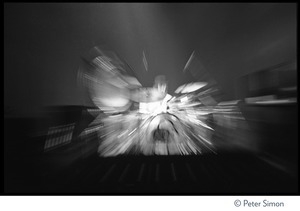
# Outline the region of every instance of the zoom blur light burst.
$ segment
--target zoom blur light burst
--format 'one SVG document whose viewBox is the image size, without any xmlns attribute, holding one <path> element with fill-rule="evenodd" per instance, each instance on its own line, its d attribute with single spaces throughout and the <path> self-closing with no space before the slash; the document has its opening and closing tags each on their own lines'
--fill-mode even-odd
<svg viewBox="0 0 300 211">
<path fill-rule="evenodd" d="M 217 91 L 216 87 L 203 82 L 184 84 L 177 89 L 173 96 L 168 93 L 166 76 L 161 75 L 157 76 L 152 87 L 143 87 L 139 81 L 132 75 L 132 71 L 126 63 L 119 58 L 115 53 L 103 50 L 98 47 L 94 47 L 91 51 L 86 54 L 83 59 L 84 63 L 79 70 L 80 81 L 88 91 L 90 97 L 95 105 L 99 110 L 94 121 L 84 131 L 81 135 L 83 138 L 88 134 L 94 134 L 99 140 L 98 152 L 100 156 L 115 156 L 125 154 L 160 155 L 197 155 L 208 152 L 216 153 L 216 148 L 213 141 L 212 136 L 214 129 L 210 123 L 210 119 L 213 113 L 222 112 L 222 107 L 208 104 L 209 99 L 213 100 L 212 94 Z"/>
</svg>

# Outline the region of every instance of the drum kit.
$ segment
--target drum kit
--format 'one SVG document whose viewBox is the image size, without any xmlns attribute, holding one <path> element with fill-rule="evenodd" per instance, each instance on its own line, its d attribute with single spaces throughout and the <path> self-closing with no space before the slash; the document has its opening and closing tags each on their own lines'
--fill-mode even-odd
<svg viewBox="0 0 300 211">
<path fill-rule="evenodd" d="M 194 82 L 183 84 L 176 89 L 173 97 L 167 93 L 167 83 L 164 76 L 156 76 L 153 87 L 143 87 L 135 77 L 130 76 L 126 70 L 126 66 L 121 64 L 120 58 L 117 63 L 103 52 L 96 49 L 93 53 L 93 57 L 84 61 L 90 63 L 90 67 L 86 69 L 82 69 L 81 75 L 85 86 L 88 90 L 92 101 L 99 108 L 107 115 L 106 127 L 105 128 L 107 135 L 100 149 L 107 146 L 111 146 L 111 149 L 106 147 L 107 152 L 103 153 L 116 155 L 115 151 L 118 149 L 121 154 L 126 152 L 131 146 L 139 142 L 141 148 L 144 153 L 148 152 L 149 146 L 158 143 L 161 145 L 166 145 L 169 151 L 173 150 L 172 154 L 180 152 L 179 147 L 177 151 L 173 145 L 176 144 L 181 146 L 185 145 L 181 140 L 189 139 L 184 131 L 191 127 L 186 125 L 191 124 L 192 128 L 194 123 L 185 115 L 195 110 L 191 107 L 202 103 L 197 102 L 197 95 L 209 83 L 203 82 Z M 146 106 L 151 105 L 158 106 L 158 109 L 149 109 L 144 113 L 140 110 L 136 110 L 132 111 L 132 105 Z M 183 105 L 183 108 L 190 111 L 183 114 L 178 108 Z M 163 140 L 169 138 L 178 142 L 164 142 Z M 174 106 L 175 110 L 168 110 L 169 106 Z M 118 147 L 113 147 L 112 141 L 117 143 Z M 175 113 L 182 115 L 181 118 L 177 118 Z M 190 147 L 185 146 L 185 151 Z M 149 114 L 148 110 L 152 110 Z M 163 107 L 161 110 L 159 106 Z M 148 134 L 143 136 L 142 134 Z"/>
</svg>

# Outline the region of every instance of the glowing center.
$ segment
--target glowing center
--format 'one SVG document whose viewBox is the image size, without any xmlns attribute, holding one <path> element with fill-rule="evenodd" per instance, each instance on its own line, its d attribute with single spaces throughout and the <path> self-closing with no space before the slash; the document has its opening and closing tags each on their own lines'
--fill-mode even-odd
<svg viewBox="0 0 300 211">
<path fill-rule="evenodd" d="M 142 113 L 146 114 L 155 115 L 162 113 L 166 113 L 167 111 L 167 102 L 172 96 L 168 94 L 167 94 L 165 98 L 161 101 L 155 102 L 143 103 L 141 102 L 139 106 L 139 112 Z"/>
</svg>

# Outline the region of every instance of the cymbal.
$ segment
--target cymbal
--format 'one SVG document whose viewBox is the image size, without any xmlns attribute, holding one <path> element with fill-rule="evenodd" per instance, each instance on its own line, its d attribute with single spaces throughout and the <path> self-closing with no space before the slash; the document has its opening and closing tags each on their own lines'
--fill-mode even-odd
<svg viewBox="0 0 300 211">
<path fill-rule="evenodd" d="M 175 91 L 175 93 L 183 93 L 183 94 L 187 93 L 191 93 L 196 91 L 207 85 L 207 82 L 194 82 L 192 83 L 184 84 L 178 87 Z"/>
<path fill-rule="evenodd" d="M 157 89 L 158 88 L 150 87 L 142 87 L 144 88 L 140 88 L 132 90 L 131 89 L 130 98 L 131 100 L 137 102 L 143 102 L 145 103 L 149 102 L 153 102 L 162 101 L 165 97 L 167 93 L 166 92 L 162 92 Z"/>
</svg>

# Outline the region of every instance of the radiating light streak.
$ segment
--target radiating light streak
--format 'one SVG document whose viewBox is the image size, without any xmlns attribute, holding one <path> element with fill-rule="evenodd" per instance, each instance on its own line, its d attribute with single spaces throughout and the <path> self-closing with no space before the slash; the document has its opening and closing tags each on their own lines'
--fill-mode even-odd
<svg viewBox="0 0 300 211">
<path fill-rule="evenodd" d="M 190 121 L 195 123 L 198 124 L 199 124 L 204 127 L 211 130 L 215 130 L 214 129 L 205 124 L 200 120 L 196 119 L 191 119 Z"/>
<path fill-rule="evenodd" d="M 117 136 L 119 138 L 125 135 L 128 131 L 129 130 L 125 130 L 124 132 Z"/>
<path fill-rule="evenodd" d="M 116 167 L 116 164 L 113 164 L 106 173 L 107 174 L 103 174 L 105 175 L 101 178 L 100 182 L 102 183 L 106 181 L 108 177 L 109 177 Z"/>
<path fill-rule="evenodd" d="M 131 165 L 129 164 L 127 164 L 124 170 L 118 180 L 118 182 L 122 182 L 127 174 L 129 169 Z"/>
<path fill-rule="evenodd" d="M 189 141 L 187 143 L 190 148 L 194 153 L 195 154 L 197 154 L 197 152 L 195 148 L 196 148 L 194 145 L 193 147 Z"/>
<path fill-rule="evenodd" d="M 101 66 L 104 70 L 109 71 L 114 70 L 112 69 L 117 68 L 112 64 L 111 64 L 109 60 L 111 60 L 107 57 L 99 57 L 101 56 L 97 57 L 93 60 L 96 64 L 100 65 L 100 68 Z"/>
<path fill-rule="evenodd" d="M 122 65 L 121 60 L 113 59 L 99 51 L 101 56 L 94 58 L 95 67 L 79 75 L 85 78 L 87 87 L 93 101 L 99 108 L 102 112 L 87 110 L 97 118 L 80 134 L 90 139 L 95 135 L 100 138 L 98 150 L 100 156 L 114 156 L 124 154 L 134 153 L 148 155 L 180 155 L 201 154 L 212 151 L 214 148 L 212 132 L 214 132 L 214 126 L 208 125 L 211 117 L 209 114 L 215 114 L 228 115 L 232 118 L 240 116 L 236 112 L 236 105 L 225 105 L 217 102 L 212 94 L 219 91 L 209 80 L 210 87 L 202 92 L 203 83 L 195 83 L 185 84 L 181 86 L 177 94 L 173 97 L 167 93 L 165 99 L 155 104 L 147 103 L 140 103 L 138 106 L 139 101 L 135 100 L 133 105 L 131 97 L 125 97 L 127 105 L 119 109 L 111 103 L 107 103 L 103 106 L 103 100 L 107 100 L 107 95 L 114 98 L 114 93 L 118 96 L 118 92 L 102 91 L 111 89 L 107 87 L 111 84 L 118 85 L 120 80 L 126 81 L 126 85 L 122 90 L 122 95 L 127 89 L 127 85 L 131 86 L 129 93 L 140 85 L 130 76 L 126 75 L 126 65 Z M 158 128 L 168 131 L 169 137 L 161 138 L 169 140 L 157 140 L 153 137 L 153 133 Z M 155 88 L 160 89 L 161 92 L 166 92 L 166 86 L 159 86 L 160 77 L 156 77 L 155 82 Z M 183 72 L 188 69 L 195 55 L 193 50 L 185 66 Z M 146 71 L 149 69 L 145 51 L 142 51 L 143 61 Z M 80 71 L 85 71 L 81 67 Z M 112 70 L 118 67 L 118 70 Z M 189 92 L 184 94 L 181 92 Z M 198 89 L 200 92 L 196 93 Z"/>
<path fill-rule="evenodd" d="M 194 57 L 194 52 L 196 51 L 193 51 L 186 64 L 183 70 L 184 73 L 188 67 L 189 66 L 191 62 Z"/>
<path fill-rule="evenodd" d="M 239 100 L 235 100 L 231 101 L 225 101 L 218 103 L 218 106 L 224 106 L 231 105 L 235 105 L 239 102 L 241 101 Z"/>
<path fill-rule="evenodd" d="M 264 95 L 266 96 L 253 97 L 245 98 L 246 103 L 254 103 L 259 101 L 263 102 L 261 101 L 266 101 L 275 100 L 276 98 L 276 96 L 274 95 Z"/>
<path fill-rule="evenodd" d="M 146 71 L 148 71 L 148 65 L 145 53 L 144 52 L 143 50 L 143 63 Z"/>
<path fill-rule="evenodd" d="M 297 102 L 297 98 L 291 98 L 289 99 L 283 99 L 273 100 L 269 100 L 261 101 L 253 102 L 253 104 L 286 104 L 293 103 Z"/>
<path fill-rule="evenodd" d="M 199 134 L 197 135 L 204 141 L 210 145 L 212 145 L 212 143 L 210 142 L 202 136 Z"/>
<path fill-rule="evenodd" d="M 137 129 L 136 127 L 135 129 L 128 134 L 128 136 L 129 136 L 134 133 Z"/>
</svg>

